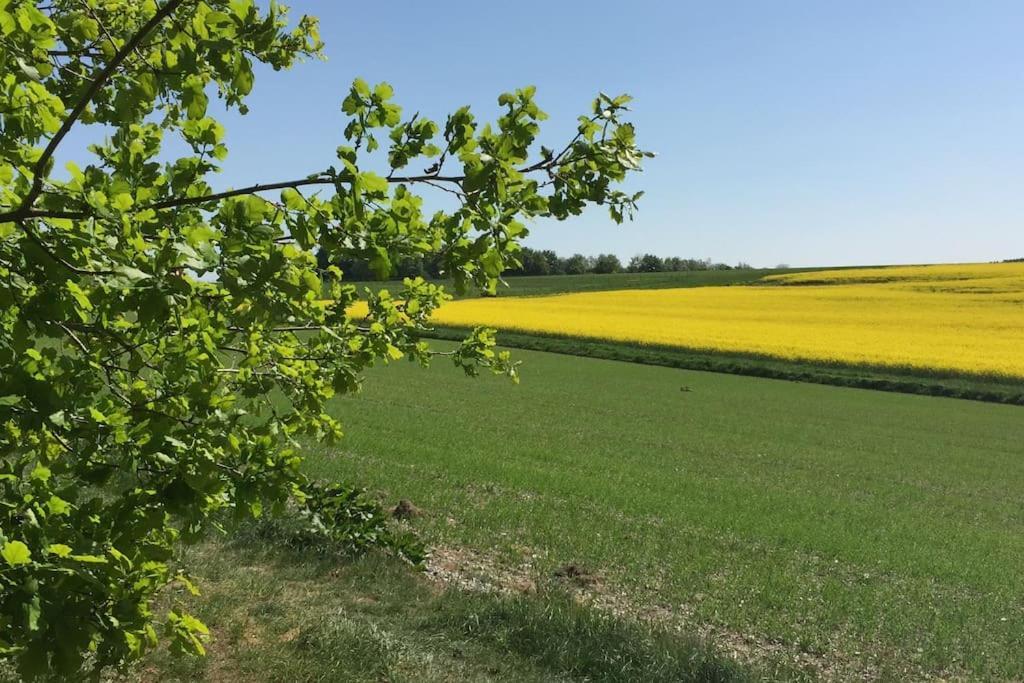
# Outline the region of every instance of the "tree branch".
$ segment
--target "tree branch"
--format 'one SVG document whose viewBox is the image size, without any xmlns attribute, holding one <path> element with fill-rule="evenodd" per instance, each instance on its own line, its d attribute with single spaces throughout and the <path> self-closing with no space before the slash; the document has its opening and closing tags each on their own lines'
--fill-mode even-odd
<svg viewBox="0 0 1024 683">
<path fill-rule="evenodd" d="M 301 187 L 335 185 L 338 179 L 322 176 L 269 183 L 260 183 L 245 187 L 194 197 L 177 197 L 139 206 L 135 209 L 139 211 L 148 209 L 159 210 L 204 204 L 238 196 L 257 194 L 262 192 L 285 189 L 296 189 Z M 39 209 L 20 209 L 0 214 L 0 222 L 15 220 L 23 218 L 53 218 L 82 219 L 95 215 L 90 211 L 62 211 Z M 465 175 L 445 176 L 430 174 L 406 176 L 392 176 L 385 179 L 390 183 L 424 183 L 442 190 L 441 183 L 461 184 L 466 179 Z M 549 159 L 545 159 L 517 170 L 522 174 L 549 170 L 564 162 L 561 155 Z"/>
</svg>

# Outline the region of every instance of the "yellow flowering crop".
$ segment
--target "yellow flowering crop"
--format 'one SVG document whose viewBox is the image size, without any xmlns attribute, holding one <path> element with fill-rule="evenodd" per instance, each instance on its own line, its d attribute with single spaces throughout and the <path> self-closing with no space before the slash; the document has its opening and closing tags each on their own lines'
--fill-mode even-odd
<svg viewBox="0 0 1024 683">
<path fill-rule="evenodd" d="M 905 287 L 927 291 L 937 288 L 943 291 L 968 291 L 1002 293 L 1019 293 L 1024 291 L 1024 263 L 952 264 L 839 269 L 768 276 L 762 280 L 767 283 L 789 285 L 830 284 L 862 284 L 873 283 Z"/>
<path fill-rule="evenodd" d="M 760 354 L 779 358 L 877 365 L 1010 376 L 1024 378 L 1024 263 L 835 270 L 769 277 L 763 285 L 654 290 L 626 290 L 533 297 L 460 300 L 446 304 L 434 314 L 434 323 L 456 326 L 486 325 L 504 329 L 662 345 L 693 349 Z"/>
</svg>

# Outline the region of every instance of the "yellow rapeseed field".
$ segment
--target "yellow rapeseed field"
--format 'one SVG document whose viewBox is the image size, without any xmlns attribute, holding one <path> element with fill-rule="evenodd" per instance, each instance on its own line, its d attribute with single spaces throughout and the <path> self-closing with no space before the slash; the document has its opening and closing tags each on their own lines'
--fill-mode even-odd
<svg viewBox="0 0 1024 683">
<path fill-rule="evenodd" d="M 779 358 L 903 367 L 1024 377 L 1024 263 L 897 267 L 825 271 L 768 277 L 763 285 L 654 290 L 626 290 L 533 297 L 458 300 L 445 305 L 433 316 L 437 324 L 459 326 L 487 325 L 503 329 L 653 344 L 693 349 L 760 354 Z"/>
</svg>

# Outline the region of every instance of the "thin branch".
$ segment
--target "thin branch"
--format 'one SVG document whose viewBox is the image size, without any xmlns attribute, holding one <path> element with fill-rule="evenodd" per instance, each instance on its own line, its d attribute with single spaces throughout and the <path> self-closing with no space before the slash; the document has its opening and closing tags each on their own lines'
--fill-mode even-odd
<svg viewBox="0 0 1024 683">
<path fill-rule="evenodd" d="M 467 199 L 467 195 L 463 192 L 446 186 L 440 183 L 438 183 L 432 180 L 424 180 L 423 183 L 436 189 L 455 195 L 463 202 Z"/>
<path fill-rule="evenodd" d="M 89 355 L 89 350 L 79 337 L 68 327 L 62 323 L 58 322 L 58 326 L 68 335 L 79 349 L 87 356 Z"/>
<path fill-rule="evenodd" d="M 305 326 L 293 326 L 275 327 L 268 330 L 271 332 L 289 332 L 312 331 L 324 329 L 325 325 L 307 325 Z M 248 332 L 250 328 L 235 327 L 234 326 L 226 328 L 230 331 L 240 333 Z"/>
<path fill-rule="evenodd" d="M 16 209 L 4 213 L 0 213 L 0 222 L 15 221 L 25 219 L 43 218 L 64 219 L 71 219 L 75 220 L 88 218 L 94 215 L 92 212 L 84 211 L 65 211 L 41 209 Z"/>
<path fill-rule="evenodd" d="M 48 53 L 50 56 L 61 57 L 73 57 L 71 58 L 88 57 L 93 58 L 102 57 L 103 53 L 99 51 L 92 51 L 87 49 L 79 51 L 63 50 L 49 50 Z"/>
</svg>

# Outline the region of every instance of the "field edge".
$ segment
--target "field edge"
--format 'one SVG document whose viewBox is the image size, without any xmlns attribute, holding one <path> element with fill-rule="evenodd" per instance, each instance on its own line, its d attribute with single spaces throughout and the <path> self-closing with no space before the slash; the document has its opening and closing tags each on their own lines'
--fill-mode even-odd
<svg viewBox="0 0 1024 683">
<path fill-rule="evenodd" d="M 974 376 L 945 371 L 928 372 L 905 368 L 889 368 L 877 366 L 788 360 L 761 356 L 709 351 L 699 351 L 662 346 L 504 330 L 498 329 L 498 341 L 502 346 L 529 350 L 692 370 L 910 394 L 944 397 L 1024 406 L 1024 382 L 1016 382 L 1010 378 Z M 445 341 L 460 341 L 470 332 L 469 328 L 437 326 L 424 336 Z"/>
</svg>

